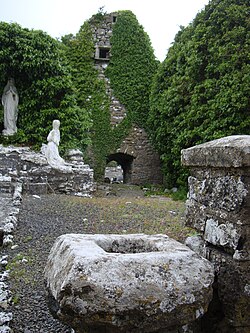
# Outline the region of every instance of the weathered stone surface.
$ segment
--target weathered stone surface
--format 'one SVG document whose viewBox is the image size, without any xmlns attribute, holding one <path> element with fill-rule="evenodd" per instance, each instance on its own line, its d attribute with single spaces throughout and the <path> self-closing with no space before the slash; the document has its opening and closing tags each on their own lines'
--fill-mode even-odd
<svg viewBox="0 0 250 333">
<path fill-rule="evenodd" d="M 217 310 L 212 309 L 210 313 L 214 318 L 214 313 L 219 311 L 223 315 L 217 318 L 217 325 L 213 332 L 218 333 L 248 333 L 250 329 L 249 312 L 250 296 L 249 289 L 250 273 L 249 268 L 250 254 L 250 135 L 232 136 L 213 141 L 181 151 L 183 164 L 190 167 L 189 188 L 188 199 L 186 205 L 186 224 L 194 228 L 201 233 L 198 239 L 187 239 L 186 244 L 191 248 L 208 259 L 215 265 L 216 273 L 215 295 L 218 295 Z M 204 245 L 202 248 L 202 240 Z"/>
<path fill-rule="evenodd" d="M 166 332 L 173 331 L 203 315 L 206 311 L 212 295 L 213 267 L 207 260 L 203 259 L 184 245 L 164 235 L 147 236 L 142 234 L 134 235 L 85 235 L 69 234 L 58 237 L 50 253 L 45 272 L 46 282 L 50 297 L 50 307 L 55 316 L 75 329 L 77 333 L 88 331 L 89 332 L 159 332 L 161 328 Z"/>
<path fill-rule="evenodd" d="M 224 210 L 228 212 L 233 211 L 239 210 L 248 192 L 242 180 L 240 175 L 233 175 L 219 176 L 213 177 L 213 173 L 208 170 L 207 173 L 207 177 L 201 180 L 194 177 L 189 177 L 189 199 L 194 200 L 210 208 L 215 209 Z"/>
<path fill-rule="evenodd" d="M 199 145 L 183 150 L 182 151 L 182 164 L 186 166 L 190 166 L 223 167 L 225 168 L 230 167 L 235 167 L 250 166 L 250 135 L 234 135 L 215 140 Z"/>
<path fill-rule="evenodd" d="M 23 183 L 23 191 L 27 193 L 33 194 L 62 193 L 83 196 L 90 196 L 93 190 L 93 170 L 81 161 L 70 164 L 70 168 L 61 169 L 59 170 L 48 165 L 46 158 L 43 154 L 34 152 L 27 147 L 17 147 L 11 146 L 5 147 L 0 144 L 0 174 L 10 177 L 13 182 L 17 180 Z"/>
<path fill-rule="evenodd" d="M 5 245 L 5 246 L 11 244 L 13 238 L 12 234 L 17 224 L 17 217 L 19 213 L 19 208 L 17 207 L 21 204 L 22 198 L 22 183 L 15 183 L 11 182 L 11 176 L 8 182 L 8 186 L 11 190 L 8 192 L 2 190 L 1 178 L 0 181 L 0 246 Z M 6 180 L 7 177 L 3 178 Z"/>
<path fill-rule="evenodd" d="M 225 247 L 227 246 L 235 250 L 236 250 L 241 235 L 234 224 L 229 222 L 230 223 L 224 224 L 219 224 L 217 220 L 211 218 L 206 221 L 206 225 L 204 233 L 204 239 L 211 244 Z"/>
<path fill-rule="evenodd" d="M 216 290 L 217 288 L 220 300 L 223 305 L 224 318 L 223 322 L 224 329 L 218 332 L 237 332 L 248 333 L 250 325 L 250 315 L 249 317 L 250 310 L 249 275 L 249 261 L 244 261 L 240 262 L 235 260 L 231 256 L 217 248 L 207 247 L 206 254 L 207 258 L 214 264 L 216 272 L 218 276 Z"/>
<path fill-rule="evenodd" d="M 158 154 L 153 148 L 149 141 L 148 135 L 145 130 L 134 125 L 127 137 L 122 141 L 121 146 L 108 157 L 109 161 L 115 160 L 121 165 L 123 169 L 124 181 L 126 183 L 140 185 L 146 184 L 147 183 L 162 184 L 162 177 L 160 159 Z"/>
<path fill-rule="evenodd" d="M 204 257 L 206 257 L 206 249 L 205 242 L 202 236 L 200 235 L 193 235 L 195 236 L 190 236 L 186 238 L 185 243 L 189 248 L 200 255 Z"/>
</svg>

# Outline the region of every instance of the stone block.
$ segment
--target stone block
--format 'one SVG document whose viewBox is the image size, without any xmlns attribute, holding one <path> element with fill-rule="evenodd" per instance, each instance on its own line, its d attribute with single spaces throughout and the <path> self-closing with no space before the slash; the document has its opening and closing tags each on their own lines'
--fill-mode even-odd
<svg viewBox="0 0 250 333">
<path fill-rule="evenodd" d="M 60 236 L 56 241 L 50 253 L 45 271 L 45 277 L 50 301 L 49 305 L 52 312 L 59 319 L 73 328 L 77 333 L 90 332 L 128 332 L 133 333 L 159 332 L 163 329 L 167 332 L 174 331 L 189 323 L 193 322 L 207 311 L 207 308 L 212 296 L 212 284 L 214 280 L 213 266 L 205 259 L 196 254 L 184 245 L 164 235 L 147 236 L 143 234 L 123 235 L 89 235 L 70 234 Z"/>
<path fill-rule="evenodd" d="M 224 319 L 227 328 L 223 332 L 249 332 L 250 322 L 250 315 L 249 317 L 250 309 L 250 284 L 249 261 L 241 262 L 235 260 L 229 255 L 214 247 L 208 247 L 206 248 L 207 256 L 214 264 L 217 277 L 217 286 L 219 297 L 223 305 L 223 310 L 226 315 Z M 242 331 L 239 331 L 241 327 Z"/>
<path fill-rule="evenodd" d="M 222 318 L 216 318 L 214 308 L 210 312 L 211 318 L 217 320 L 214 333 L 245 333 L 250 331 L 249 311 L 250 297 L 249 287 L 250 275 L 249 271 L 250 251 L 250 149 L 250 135 L 236 135 L 223 138 L 189 148 L 182 151 L 182 163 L 190 168 L 189 187 L 189 193 L 186 205 L 186 224 L 193 227 L 201 233 L 202 242 L 193 245 L 194 239 L 187 240 L 188 245 L 213 263 L 216 269 L 216 287 L 218 298 L 219 310 L 222 314 Z M 200 247 L 204 241 L 204 247 Z"/>
<path fill-rule="evenodd" d="M 250 135 L 235 135 L 231 136 L 225 137 L 202 144 L 183 150 L 181 158 L 182 160 L 182 164 L 189 167 L 201 166 L 206 167 L 214 167 L 225 168 L 232 167 L 236 168 L 241 167 L 250 166 Z"/>
</svg>

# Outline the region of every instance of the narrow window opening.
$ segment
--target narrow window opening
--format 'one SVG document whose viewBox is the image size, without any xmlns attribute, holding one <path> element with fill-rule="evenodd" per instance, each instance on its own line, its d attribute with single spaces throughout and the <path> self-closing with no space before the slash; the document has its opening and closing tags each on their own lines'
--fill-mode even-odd
<svg viewBox="0 0 250 333">
<path fill-rule="evenodd" d="M 107 48 L 100 48 L 99 51 L 99 58 L 106 59 L 110 58 L 109 57 L 109 51 L 111 51 Z"/>
</svg>

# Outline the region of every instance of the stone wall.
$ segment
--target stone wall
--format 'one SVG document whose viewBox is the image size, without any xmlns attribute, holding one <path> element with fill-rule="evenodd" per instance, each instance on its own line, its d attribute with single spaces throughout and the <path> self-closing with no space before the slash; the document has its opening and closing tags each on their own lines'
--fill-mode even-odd
<svg viewBox="0 0 250 333">
<path fill-rule="evenodd" d="M 127 115 L 125 107 L 115 96 L 113 90 L 111 89 L 110 82 L 109 78 L 106 77 L 104 73 L 105 69 L 107 66 L 107 61 L 98 59 L 100 60 L 95 60 L 95 66 L 99 73 L 99 78 L 103 79 L 105 82 L 106 92 L 109 97 L 110 105 L 110 109 L 109 107 L 111 119 L 110 120 L 112 126 L 114 127 L 118 125 L 126 116 Z"/>
<path fill-rule="evenodd" d="M 10 178 L 12 183 L 21 182 L 23 186 L 23 193 L 36 194 L 59 193 L 70 194 L 82 196 L 89 196 L 93 189 L 93 172 L 88 165 L 78 161 L 71 161 L 72 172 L 66 172 L 60 171 L 49 166 L 44 155 L 40 153 L 36 153 L 27 147 L 4 147 L 0 144 L 0 175 Z M 0 192 L 5 190 L 3 185 L 0 190 Z M 8 191 L 12 191 L 11 186 Z"/>
<path fill-rule="evenodd" d="M 102 21 L 97 25 L 92 23 L 91 26 L 95 47 L 95 54 L 93 55 L 95 60 L 95 66 L 98 71 L 100 79 L 104 80 L 106 88 L 106 92 L 110 99 L 110 106 L 111 124 L 114 126 L 118 125 L 124 118 L 126 115 L 126 110 L 123 104 L 116 98 L 112 89 L 111 90 L 110 82 L 109 78 L 105 76 L 105 70 L 108 65 L 110 59 L 111 53 L 111 45 L 110 40 L 112 33 L 113 25 L 118 14 L 114 12 L 110 14 L 105 15 Z M 103 55 L 100 50 L 105 50 Z"/>
<path fill-rule="evenodd" d="M 120 148 L 111 154 L 115 159 L 122 166 L 124 177 L 123 181 L 126 183 L 135 184 L 145 184 L 147 183 L 162 184 L 162 176 L 160 164 L 160 159 L 158 153 L 153 148 L 144 129 L 134 126 L 128 136 L 123 141 Z M 116 97 L 111 87 L 109 78 L 105 76 L 105 70 L 107 67 L 111 56 L 112 46 L 110 40 L 112 33 L 113 25 L 115 24 L 118 13 L 114 12 L 104 16 L 102 21 L 97 25 L 90 22 L 96 50 L 94 56 L 95 62 L 95 66 L 98 71 L 100 79 L 104 80 L 106 88 L 106 92 L 110 99 L 110 121 L 112 126 L 114 127 L 121 123 L 127 114 L 126 108 Z M 117 158 L 117 153 L 123 154 Z M 103 55 L 99 50 L 104 50 Z M 110 160 L 108 156 L 108 161 Z"/>
<path fill-rule="evenodd" d="M 190 168 L 191 175 L 189 179 L 189 193 L 187 203 L 186 224 L 194 228 L 199 232 L 200 236 L 189 238 L 186 244 L 214 263 L 217 279 L 214 290 L 217 300 L 216 304 L 217 308 L 216 319 L 214 313 L 207 322 L 210 332 L 231 333 L 245 333 L 250 332 L 250 272 L 249 268 L 250 254 L 250 136 L 232 136 L 213 141 L 187 149 L 182 151 L 182 163 Z"/>
<path fill-rule="evenodd" d="M 137 126 L 133 126 L 128 136 L 123 140 L 119 149 L 111 155 L 110 160 L 115 160 L 122 165 L 123 169 L 125 183 L 128 183 L 137 185 L 141 185 L 149 183 L 162 184 L 162 177 L 160 160 L 159 156 L 153 149 L 148 139 L 147 134 L 144 129 L 140 128 Z M 117 156 L 119 156 L 117 161 Z"/>
</svg>

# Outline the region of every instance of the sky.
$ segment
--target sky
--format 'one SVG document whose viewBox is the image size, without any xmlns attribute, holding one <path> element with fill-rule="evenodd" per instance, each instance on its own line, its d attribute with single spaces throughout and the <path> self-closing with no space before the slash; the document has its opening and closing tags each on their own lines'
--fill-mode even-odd
<svg viewBox="0 0 250 333">
<path fill-rule="evenodd" d="M 168 49 L 173 41 L 176 34 L 180 29 L 180 26 L 186 26 L 195 18 L 196 14 L 208 4 L 210 0 L 10 0 L 6 1 L 0 0 L 0 20 L 9 23 L 14 22 L 19 24 L 24 28 L 39 30 L 43 30 L 53 37 L 58 38 L 68 33 L 76 34 L 79 30 L 81 25 L 93 15 L 97 13 L 100 8 L 104 6 L 104 12 L 110 13 L 119 10 L 131 10 L 136 16 L 140 24 L 144 27 L 144 31 L 148 34 L 155 52 L 155 56 L 161 61 L 165 59 Z"/>
</svg>

